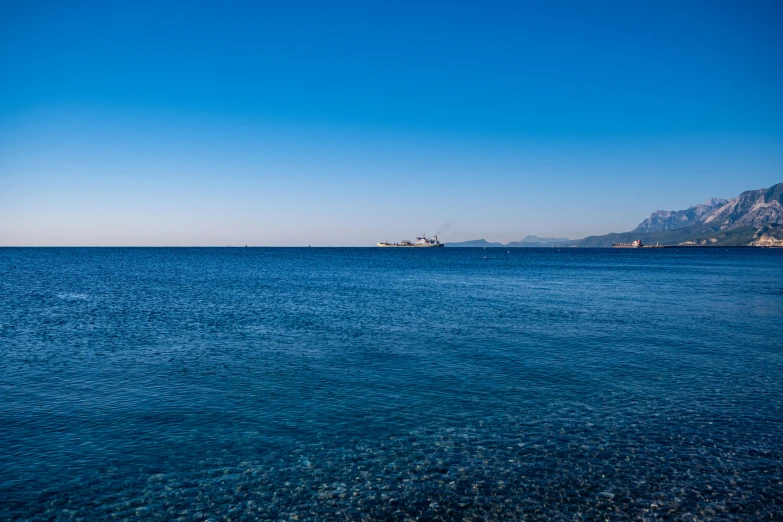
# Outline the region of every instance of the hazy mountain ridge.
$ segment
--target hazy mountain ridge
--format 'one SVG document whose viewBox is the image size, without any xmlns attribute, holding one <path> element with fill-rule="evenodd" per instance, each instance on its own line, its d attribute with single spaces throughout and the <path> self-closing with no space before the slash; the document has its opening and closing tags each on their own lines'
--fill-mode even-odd
<svg viewBox="0 0 783 522">
<path fill-rule="evenodd" d="M 479 239 L 477 240 L 472 240 L 460 242 L 448 242 L 444 244 L 448 247 L 463 247 L 486 248 L 493 248 L 502 247 L 506 246 L 502 243 L 494 242 L 489 242 L 484 239 Z"/>
<path fill-rule="evenodd" d="M 714 198 L 702 204 L 678 211 L 657 211 L 653 213 L 631 232 L 586 237 L 576 244 L 581 247 L 609 247 L 614 243 L 624 243 L 639 239 L 645 244 L 650 245 L 656 244 L 673 245 L 683 244 L 692 245 L 735 246 L 749 245 L 760 246 L 783 246 L 783 230 L 780 225 L 783 221 L 783 183 L 779 183 L 769 188 L 747 191 L 730 200 Z"/>
<path fill-rule="evenodd" d="M 760 228 L 767 224 L 783 222 L 783 182 L 766 189 L 754 190 L 744 192 L 734 199 L 708 213 L 702 221 L 706 224 L 718 224 L 721 230 L 737 226 L 749 226 Z"/>
<path fill-rule="evenodd" d="M 713 198 L 703 204 L 696 205 L 684 210 L 674 211 L 657 210 L 635 228 L 632 232 L 657 232 L 689 227 L 696 223 L 701 222 L 705 216 L 710 214 L 714 210 L 727 204 L 730 200 Z"/>
<path fill-rule="evenodd" d="M 494 248 L 525 248 L 548 247 L 557 247 L 572 246 L 579 241 L 566 238 L 544 238 L 531 235 L 529 235 L 519 241 L 511 242 L 505 244 L 497 242 L 489 242 L 484 239 L 446 243 L 447 246 L 452 247 Z"/>
<path fill-rule="evenodd" d="M 590 236 L 580 240 L 573 240 L 565 238 L 542 238 L 530 235 L 519 241 L 507 243 L 489 242 L 483 239 L 445 244 L 451 247 L 505 248 L 517 247 L 611 247 L 613 243 L 629 243 L 638 239 L 645 245 L 651 245 L 748 246 L 783 246 L 783 182 L 767 188 L 747 191 L 732 199 L 712 198 L 704 203 L 696 205 L 684 210 L 671 211 L 657 210 L 630 232 L 614 233 L 598 236 Z"/>
<path fill-rule="evenodd" d="M 510 247 L 529 247 L 552 246 L 565 246 L 576 242 L 578 240 L 573 240 L 566 238 L 544 238 L 532 235 L 528 235 L 520 241 L 507 243 L 505 246 Z"/>
</svg>

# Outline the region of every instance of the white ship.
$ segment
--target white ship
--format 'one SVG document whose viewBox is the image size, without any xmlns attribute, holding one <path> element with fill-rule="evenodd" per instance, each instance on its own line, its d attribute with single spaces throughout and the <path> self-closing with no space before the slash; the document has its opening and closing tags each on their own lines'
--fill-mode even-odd
<svg viewBox="0 0 783 522">
<path fill-rule="evenodd" d="M 613 243 L 612 246 L 614 248 L 640 248 L 644 247 L 644 246 L 641 241 L 637 239 L 631 243 Z"/>
<path fill-rule="evenodd" d="M 380 242 L 376 244 L 380 247 L 444 247 L 445 245 L 439 242 L 437 236 L 434 236 L 430 239 L 425 236 L 417 237 L 415 242 L 404 240 L 399 243 Z"/>
</svg>

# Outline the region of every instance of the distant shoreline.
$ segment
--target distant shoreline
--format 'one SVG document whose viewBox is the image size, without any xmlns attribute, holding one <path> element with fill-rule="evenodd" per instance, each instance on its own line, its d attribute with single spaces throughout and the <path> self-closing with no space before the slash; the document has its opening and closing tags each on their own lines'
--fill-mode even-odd
<svg viewBox="0 0 783 522">
<path fill-rule="evenodd" d="M 308 245 L 288 246 L 263 245 L 221 246 L 144 246 L 124 245 L 102 246 L 81 245 L 77 246 L 49 245 L 0 245 L 0 249 L 145 249 L 309 249 L 345 249 L 349 248 L 358 249 L 380 249 L 376 246 L 312 246 Z M 610 246 L 590 247 L 571 246 L 565 247 L 486 247 L 477 246 L 451 247 L 448 250 L 503 250 L 545 251 L 556 250 L 623 250 L 672 249 L 676 248 L 689 249 L 779 249 L 783 246 L 769 245 L 656 245 L 633 248 L 615 248 Z M 410 250 L 424 250 L 422 249 L 406 249 Z"/>
</svg>

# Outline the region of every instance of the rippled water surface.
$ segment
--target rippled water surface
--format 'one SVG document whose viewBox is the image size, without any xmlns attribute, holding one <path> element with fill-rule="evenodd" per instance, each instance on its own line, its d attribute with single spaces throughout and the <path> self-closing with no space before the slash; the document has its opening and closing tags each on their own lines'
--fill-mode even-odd
<svg viewBox="0 0 783 522">
<path fill-rule="evenodd" d="M 580 250 L 534 249 L 503 250 L 259 249 L 0 249 L 0 520 L 186 520 L 625 519 L 783 519 L 783 250 L 742 249 Z"/>
</svg>

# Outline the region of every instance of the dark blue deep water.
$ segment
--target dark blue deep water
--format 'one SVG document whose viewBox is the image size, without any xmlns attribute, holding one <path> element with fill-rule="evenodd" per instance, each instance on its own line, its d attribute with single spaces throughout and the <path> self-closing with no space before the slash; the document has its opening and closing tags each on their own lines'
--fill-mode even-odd
<svg viewBox="0 0 783 522">
<path fill-rule="evenodd" d="M 604 519 L 783 519 L 783 250 L 747 249 L 574 250 L 536 249 L 503 250 L 259 249 L 0 249 L 0 520 L 205 520 Z"/>
</svg>

